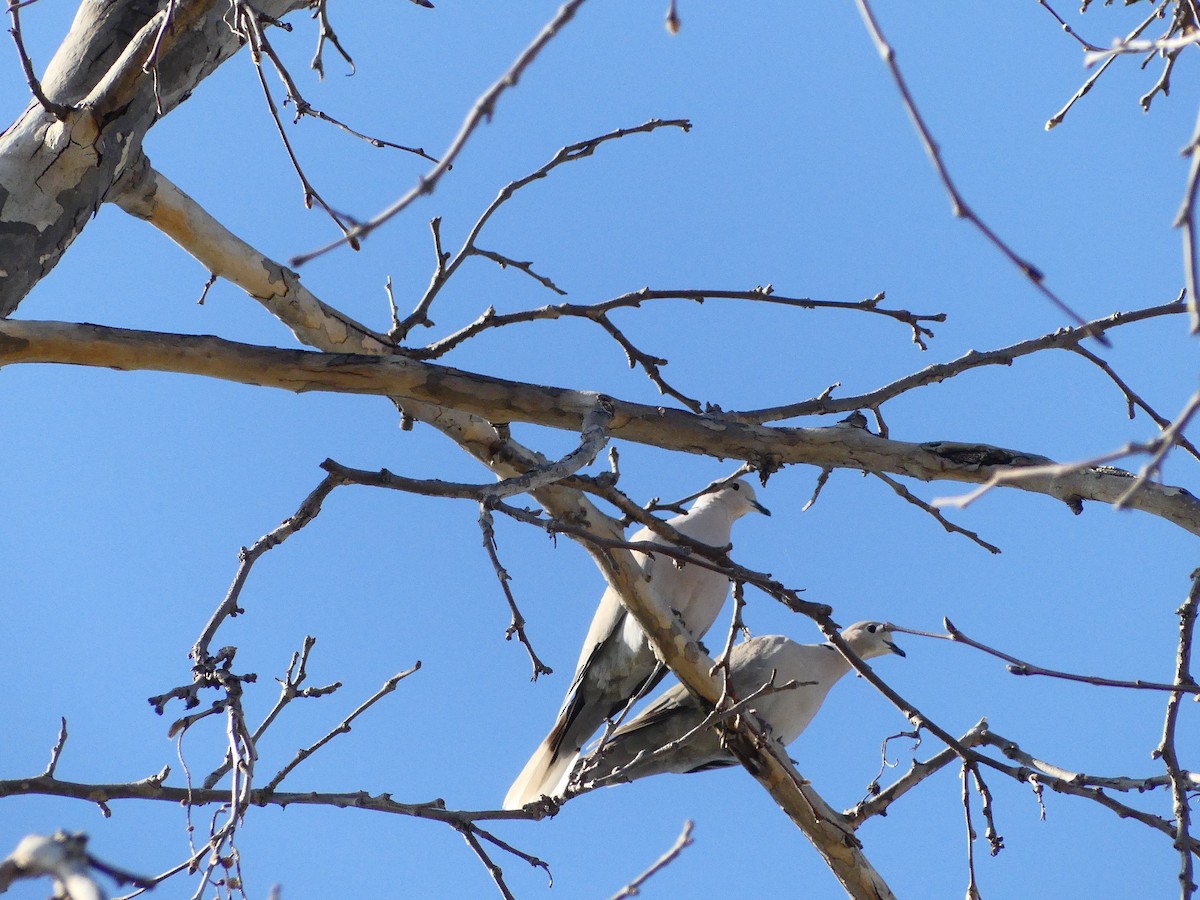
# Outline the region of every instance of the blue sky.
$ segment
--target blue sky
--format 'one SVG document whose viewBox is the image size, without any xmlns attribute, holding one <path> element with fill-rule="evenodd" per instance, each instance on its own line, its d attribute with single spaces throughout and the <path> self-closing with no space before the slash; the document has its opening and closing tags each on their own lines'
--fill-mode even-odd
<svg viewBox="0 0 1200 900">
<path fill-rule="evenodd" d="M 682 4 L 683 31 L 673 38 L 661 26 L 665 4 L 588 4 L 500 104 L 438 189 L 351 252 L 341 249 L 304 266 L 302 278 L 319 297 L 373 327 L 387 328 L 386 277 L 405 309 L 424 291 L 433 257 L 427 220 L 438 214 L 452 250 L 500 187 L 545 163 L 560 146 L 653 118 L 689 117 L 695 129 L 630 136 L 524 190 L 485 230 L 481 245 L 534 264 L 583 304 L 641 287 L 743 289 L 770 282 L 780 294 L 853 301 L 887 291 L 887 305 L 950 316 L 923 353 L 899 324 L 847 312 L 668 302 L 617 317 L 683 391 L 732 410 L 808 398 L 835 381 L 856 394 L 933 363 L 1047 333 L 1066 321 L 966 223 L 956 220 L 852 4 Z M 281 392 L 168 375 L 13 365 L 0 371 L 0 433 L 10 464 L 0 472 L 0 668 L 10 689 L 0 694 L 0 779 L 40 773 L 64 715 L 72 732 L 58 774 L 76 781 L 134 781 L 180 761 L 147 698 L 189 679 L 187 651 L 232 580 L 239 551 L 288 516 L 320 479 L 322 459 L 420 477 L 486 481 L 486 471 L 429 429 L 403 433 L 384 399 Z M 493 808 L 554 717 L 603 581 L 580 548 L 501 520 L 498 545 L 537 649 L 556 673 L 533 684 L 522 648 L 502 639 L 508 616 L 469 504 L 343 487 L 309 528 L 262 559 L 218 643 L 239 646 L 238 667 L 260 674 L 247 704 L 259 716 L 269 709 L 291 652 L 313 633 L 312 683 L 344 682 L 333 697 L 292 706 L 261 747 L 260 772 L 272 772 L 417 658 L 424 668 L 284 783 L 293 790 L 362 790 L 465 808 Z M 1158 71 L 1124 59 L 1052 133 L 1042 127 L 1086 77 L 1081 50 L 1036 3 L 926 8 L 879 2 L 876 12 L 960 189 L 987 223 L 1046 271 L 1047 283 L 1086 318 L 1173 300 L 1183 280 L 1175 216 L 1199 92 L 1188 52 L 1148 116 L 1137 105 Z M 1178 607 L 1197 562 L 1193 538 L 1161 520 L 1090 505 L 1080 517 L 1046 496 L 999 490 L 951 518 L 1004 549 L 994 558 L 859 473 L 838 471 L 807 513 L 817 471 L 800 465 L 777 474 L 759 497 L 775 512 L 737 525 L 734 557 L 834 606 L 843 625 L 868 617 L 934 629 L 945 614 L 970 635 L 1047 666 L 1113 677 L 1171 680 Z M 554 821 L 496 824 L 497 835 L 552 864 L 556 885 L 515 859 L 497 858 L 520 898 L 607 897 L 652 862 L 693 818 L 696 844 L 645 888 L 644 897 L 708 896 L 731 888 L 842 897 L 816 853 L 742 770 L 610 787 L 570 802 Z M 301 16 L 292 35 L 273 34 L 310 102 L 364 131 L 439 154 L 471 105 L 554 13 L 555 3 L 444 4 L 432 11 L 397 3 L 382 12 L 333 7 L 334 26 L 359 65 L 354 78 L 330 55 L 324 83 L 305 73 L 316 35 Z M 1039 757 L 1088 774 L 1152 776 L 1166 698 L 1008 676 L 1000 663 L 961 647 L 907 636 L 908 659 L 880 659 L 876 670 L 946 729 L 960 734 L 981 717 Z M 323 214 L 305 209 L 246 55 L 231 60 L 149 135 L 146 151 L 156 166 L 248 242 L 281 261 L 336 236 Z M 254 812 L 238 839 L 251 897 L 280 882 L 285 896 L 494 896 L 489 876 L 451 828 L 404 818 L 294 808 Z M 233 286 L 218 283 L 199 306 L 204 269 L 148 225 L 106 206 L 17 314 L 295 347 L 291 334 Z M 1059 352 L 928 387 L 884 407 L 893 438 L 989 442 L 1067 460 L 1088 458 L 1155 434 L 1145 416 L 1128 421 L 1120 392 L 1082 358 Z M 1178 860 L 1167 839 L 1075 798 L 1048 795 L 1046 821 L 1026 787 L 990 776 L 1005 850 L 994 860 L 976 845 L 984 896 L 1161 896 L 1177 891 Z M 861 830 L 867 854 L 899 896 L 961 896 L 967 881 L 959 780 L 945 770 Z M 595 327 L 562 322 L 518 327 L 471 343 L 445 361 L 464 369 L 660 402 L 654 388 Z M 182 809 L 116 802 L 111 820 L 82 803 L 21 797 L 0 803 L 0 849 L 31 831 L 86 830 L 98 855 L 137 871 L 159 872 L 188 854 Z M 879 742 L 908 723 L 863 681 L 846 678 L 792 751 L 800 770 L 837 809 L 854 805 L 879 768 Z M 366 217 L 406 192 L 428 165 L 411 155 L 375 150 L 311 119 L 289 130 L 311 179 L 334 205 Z M 1196 387 L 1192 342 L 1181 317 L 1117 331 L 1105 358 L 1162 413 L 1171 417 Z M 476 259 L 464 266 L 433 309 L 432 339 L 472 320 L 489 304 L 504 312 L 556 301 L 529 278 Z M 684 496 L 734 466 L 620 443 L 623 486 L 634 499 Z M 41 69 L 70 23 L 72 3 L 46 0 L 23 11 L 27 44 Z M 813 625 L 754 594 L 745 617 L 753 632 L 819 640 Z M 1143 5 L 1065 17 L 1102 46 L 1144 17 Z M 193 773 L 211 769 L 224 744 L 216 720 L 187 736 L 183 752 Z M 0 78 L 0 110 L 7 122 L 25 106 L 28 93 L 11 50 Z M 576 437 L 529 427 L 514 432 L 550 456 L 574 446 Z M 1165 480 L 1195 488 L 1196 464 L 1176 454 Z M 964 491 L 960 485 L 909 485 L 925 499 Z M 1129 800 L 1167 816 L 1168 794 Z M 1200 736 L 1188 703 L 1179 746 Z M 159 894 L 186 897 L 195 887 L 170 881 Z M 23 885 L 14 897 L 44 897 L 45 886 Z M 910 741 L 887 754 L 907 768 Z"/>
</svg>

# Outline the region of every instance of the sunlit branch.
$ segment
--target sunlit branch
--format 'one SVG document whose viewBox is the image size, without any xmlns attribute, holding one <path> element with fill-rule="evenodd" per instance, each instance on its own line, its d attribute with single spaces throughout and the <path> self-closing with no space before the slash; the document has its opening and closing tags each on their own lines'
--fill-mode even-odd
<svg viewBox="0 0 1200 900">
<path fill-rule="evenodd" d="M 324 390 L 400 398 L 409 413 L 422 404 L 434 404 L 442 413 L 428 413 L 431 425 L 441 415 L 444 425 L 473 448 L 476 439 L 468 434 L 490 419 L 537 424 L 578 432 L 595 405 L 596 393 L 516 382 L 391 356 L 328 354 L 245 345 L 208 336 L 168 335 L 98 326 L 0 319 L 0 364 L 51 362 L 128 369 L 180 372 L 297 391 Z M 1011 482 L 1020 489 L 1054 496 L 1081 510 L 1084 499 L 1114 504 L 1128 490 L 1131 474 L 1093 466 L 1060 466 L 1045 457 L 982 444 L 940 441 L 917 444 L 885 439 L 855 427 L 785 428 L 742 424 L 721 415 L 703 415 L 614 399 L 611 437 L 684 452 L 746 461 L 769 470 L 792 463 L 881 471 L 920 479 L 983 483 Z M 1131 508 L 1150 512 L 1200 535 L 1200 501 L 1181 489 L 1149 482 L 1124 502 Z M 446 409 L 481 419 L 447 418 Z"/>
</svg>

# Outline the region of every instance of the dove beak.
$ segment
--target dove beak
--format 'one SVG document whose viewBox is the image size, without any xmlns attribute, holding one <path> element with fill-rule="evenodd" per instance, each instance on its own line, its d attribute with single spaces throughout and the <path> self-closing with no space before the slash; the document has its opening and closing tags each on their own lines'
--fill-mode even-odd
<svg viewBox="0 0 1200 900">
<path fill-rule="evenodd" d="M 759 512 L 769 517 L 772 515 L 769 509 L 760 503 L 756 501 L 751 501 L 752 506 Z"/>
<path fill-rule="evenodd" d="M 889 640 L 885 640 L 885 643 L 892 652 L 902 657 L 906 657 L 906 653 L 894 643 Z"/>
</svg>

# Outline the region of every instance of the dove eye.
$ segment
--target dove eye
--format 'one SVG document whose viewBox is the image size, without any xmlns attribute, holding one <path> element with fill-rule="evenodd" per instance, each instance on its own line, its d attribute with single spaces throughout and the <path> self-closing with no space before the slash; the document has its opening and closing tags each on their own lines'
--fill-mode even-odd
<svg viewBox="0 0 1200 900">
<path fill-rule="evenodd" d="M 868 632 L 873 634 L 877 631 L 878 627 L 876 624 L 873 623 L 867 626 Z"/>
</svg>

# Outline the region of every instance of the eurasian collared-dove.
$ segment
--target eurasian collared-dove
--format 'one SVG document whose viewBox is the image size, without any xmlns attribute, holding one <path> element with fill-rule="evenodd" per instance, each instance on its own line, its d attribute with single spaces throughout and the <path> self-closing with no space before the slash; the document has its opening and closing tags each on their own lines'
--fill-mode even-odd
<svg viewBox="0 0 1200 900">
<path fill-rule="evenodd" d="M 504 809 L 516 809 L 545 795 L 561 792 L 562 783 L 584 744 L 604 721 L 624 708 L 631 698 L 652 688 L 666 671 L 661 669 L 642 629 L 627 612 L 616 591 L 609 587 L 602 597 L 582 647 L 575 675 L 554 726 L 506 793 Z M 680 564 L 664 555 L 650 558 L 635 551 L 634 555 L 645 576 L 678 614 L 695 639 L 700 639 L 713 623 L 730 588 L 726 576 L 695 564 Z M 668 524 L 685 536 L 714 547 L 728 545 L 733 522 L 754 509 L 769 515 L 769 511 L 757 502 L 753 489 L 744 481 L 736 479 L 714 492 L 702 495 L 685 514 L 668 519 Z M 630 541 L 662 541 L 650 529 L 640 529 Z"/>
<path fill-rule="evenodd" d="M 722 746 L 716 725 L 700 729 L 661 754 L 654 752 L 682 738 L 702 724 L 707 714 L 698 700 L 679 683 L 661 696 L 635 718 L 617 730 L 599 752 L 581 760 L 572 775 L 572 781 L 590 782 L 604 779 L 620 768 L 616 781 L 626 781 L 666 772 L 687 773 L 737 764 L 737 759 Z M 799 644 L 779 634 L 754 637 L 734 647 L 730 655 L 730 678 L 734 696 L 743 700 L 767 684 L 778 687 L 795 680 L 797 687 L 767 691 L 747 704 L 780 745 L 787 745 L 801 734 L 818 711 L 829 690 L 851 667 L 832 643 Z M 859 622 L 843 630 L 842 636 L 850 647 L 863 660 L 889 653 L 906 654 L 892 642 L 890 629 L 880 622 Z"/>
</svg>

